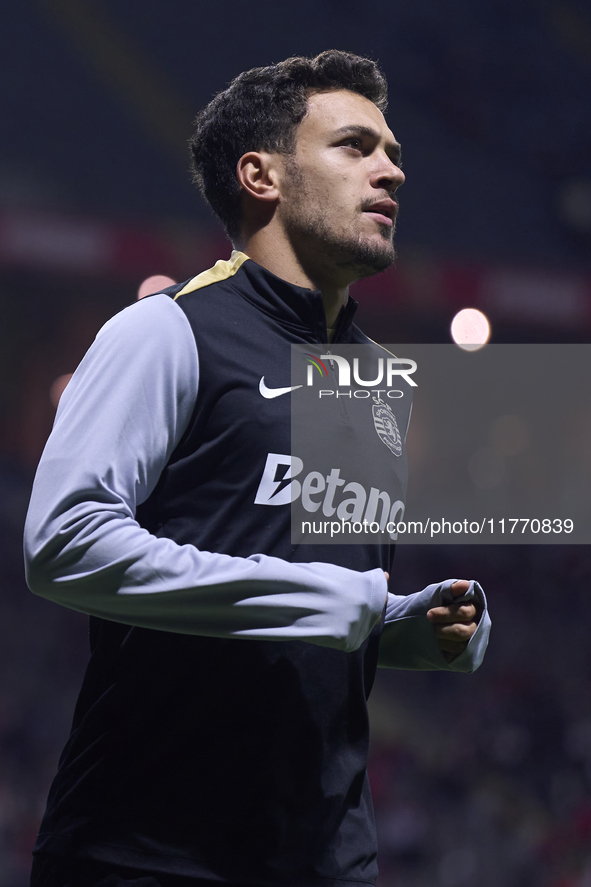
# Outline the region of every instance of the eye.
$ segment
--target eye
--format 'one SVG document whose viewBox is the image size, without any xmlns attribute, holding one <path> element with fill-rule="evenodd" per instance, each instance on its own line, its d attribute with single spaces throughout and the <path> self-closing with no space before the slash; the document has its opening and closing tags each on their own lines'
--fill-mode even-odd
<svg viewBox="0 0 591 887">
<path fill-rule="evenodd" d="M 346 146 L 350 146 L 356 150 L 362 150 L 362 140 L 357 137 L 352 137 L 345 140 L 342 144 Z"/>
</svg>

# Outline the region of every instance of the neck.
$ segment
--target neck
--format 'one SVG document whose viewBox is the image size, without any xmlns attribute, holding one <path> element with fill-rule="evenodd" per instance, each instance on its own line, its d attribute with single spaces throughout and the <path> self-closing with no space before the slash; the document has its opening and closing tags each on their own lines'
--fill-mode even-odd
<svg viewBox="0 0 591 887">
<path fill-rule="evenodd" d="M 258 264 L 282 279 L 297 286 L 321 291 L 327 327 L 334 327 L 338 314 L 349 298 L 349 282 L 337 281 L 329 268 L 323 268 L 312 260 L 307 261 L 303 252 L 299 255 L 284 233 L 275 231 L 269 225 L 236 242 L 236 248 L 242 251 Z"/>
</svg>

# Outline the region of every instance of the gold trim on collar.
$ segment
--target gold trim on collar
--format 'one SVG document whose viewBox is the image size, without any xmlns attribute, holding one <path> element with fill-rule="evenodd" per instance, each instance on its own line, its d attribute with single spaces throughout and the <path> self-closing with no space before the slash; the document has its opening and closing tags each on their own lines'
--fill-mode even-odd
<svg viewBox="0 0 591 887">
<path fill-rule="evenodd" d="M 175 302 L 181 296 L 188 293 L 221 281 L 229 278 L 235 274 L 241 266 L 249 257 L 240 251 L 234 250 L 229 260 L 218 260 L 213 267 L 202 272 L 190 280 L 174 298 Z"/>
</svg>

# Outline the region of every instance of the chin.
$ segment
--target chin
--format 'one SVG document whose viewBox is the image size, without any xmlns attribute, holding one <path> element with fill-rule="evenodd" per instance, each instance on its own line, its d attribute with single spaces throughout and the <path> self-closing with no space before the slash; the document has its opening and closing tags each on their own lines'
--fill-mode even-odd
<svg viewBox="0 0 591 887">
<path fill-rule="evenodd" d="M 396 261 L 396 254 L 392 241 L 377 243 L 368 242 L 364 243 L 358 241 L 341 264 L 342 267 L 347 267 L 355 272 L 357 279 L 374 275 L 384 271 Z"/>
<path fill-rule="evenodd" d="M 337 232 L 323 219 L 298 219 L 290 227 L 290 235 L 304 247 L 302 254 L 310 257 L 310 267 L 332 267 L 341 271 L 346 271 L 350 282 L 382 272 L 394 263 L 396 255 L 393 243 L 393 232 L 390 228 L 386 234 L 380 234 L 368 237 L 366 232 L 359 231 L 355 237 L 342 231 Z"/>
</svg>

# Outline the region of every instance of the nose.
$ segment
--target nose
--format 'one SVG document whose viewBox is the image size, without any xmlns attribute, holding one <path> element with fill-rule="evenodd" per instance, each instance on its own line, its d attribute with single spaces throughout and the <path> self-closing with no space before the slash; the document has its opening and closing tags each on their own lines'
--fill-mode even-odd
<svg viewBox="0 0 591 887">
<path fill-rule="evenodd" d="M 402 171 L 385 152 L 382 152 L 371 178 L 371 183 L 373 187 L 386 190 L 393 193 L 405 182 L 405 176 Z"/>
</svg>

